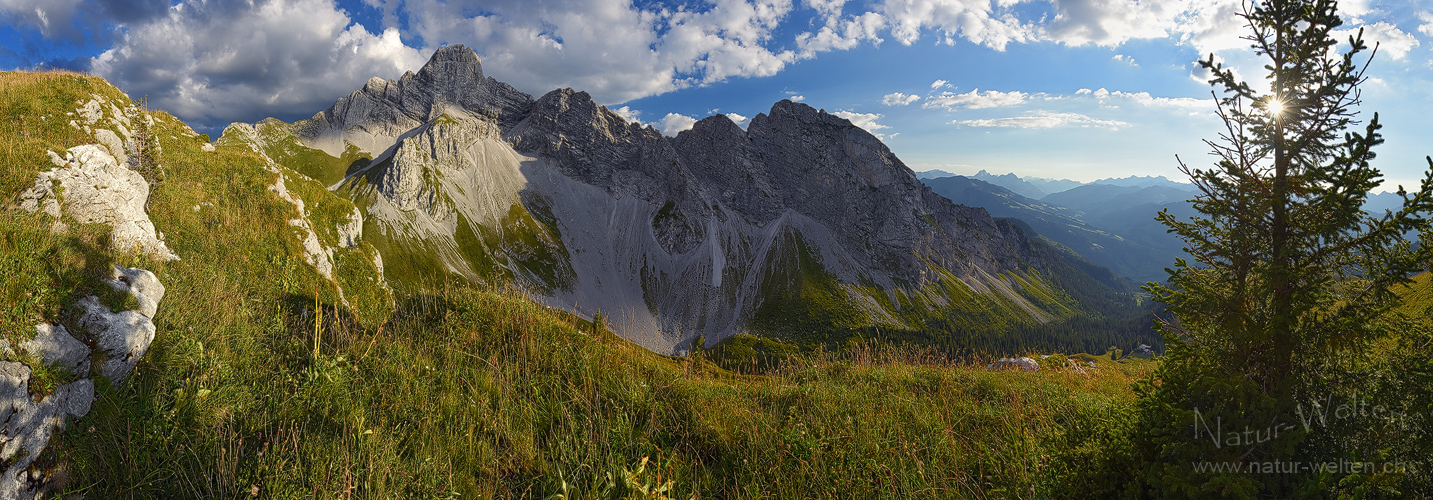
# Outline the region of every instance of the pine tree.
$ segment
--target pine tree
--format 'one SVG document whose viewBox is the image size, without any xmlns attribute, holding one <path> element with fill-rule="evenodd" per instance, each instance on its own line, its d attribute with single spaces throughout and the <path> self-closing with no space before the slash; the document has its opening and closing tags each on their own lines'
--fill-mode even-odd
<svg viewBox="0 0 1433 500">
<path fill-rule="evenodd" d="M 1417 192 L 1398 191 L 1404 200 L 1401 210 L 1369 215 L 1361 209 L 1370 191 L 1381 184 L 1381 172 L 1369 164 L 1381 140 L 1377 113 L 1358 131 L 1359 86 L 1372 56 L 1358 32 L 1342 55 L 1331 32 L 1342 24 L 1333 0 L 1272 0 L 1244 6 L 1253 49 L 1266 63 L 1267 90 L 1245 83 L 1211 56 L 1199 64 L 1213 72 L 1219 114 L 1227 128 L 1217 140 L 1206 140 L 1218 162 L 1206 170 L 1179 164 L 1201 192 L 1192 204 L 1200 214 L 1182 221 L 1162 211 L 1157 218 L 1185 241 L 1194 262 L 1178 260 L 1167 283 L 1146 287 L 1176 318 L 1159 325 L 1168 350 L 1154 378 L 1140 387 L 1140 429 L 1136 452 L 1150 462 L 1143 475 L 1151 494 L 1162 497 L 1252 497 L 1258 495 L 1289 497 L 1324 491 L 1349 475 L 1288 472 L 1294 462 L 1327 459 L 1376 460 L 1377 447 L 1347 434 L 1364 432 L 1353 426 L 1335 428 L 1306 425 L 1318 404 L 1360 402 L 1340 384 L 1342 374 L 1368 354 L 1370 344 L 1391 334 L 1384 314 L 1398 302 L 1392 290 L 1433 258 L 1429 245 L 1410 246 L 1406 234 L 1427 234 L 1433 201 L 1433 164 Z M 1239 471 L 1202 469 L 1200 464 L 1240 467 Z"/>
</svg>

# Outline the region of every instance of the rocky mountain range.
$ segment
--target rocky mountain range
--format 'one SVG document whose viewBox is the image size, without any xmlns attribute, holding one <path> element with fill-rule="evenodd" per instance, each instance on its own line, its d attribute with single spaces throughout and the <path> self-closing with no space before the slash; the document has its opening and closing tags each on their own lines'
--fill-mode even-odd
<svg viewBox="0 0 1433 500">
<path fill-rule="evenodd" d="M 538 301 L 588 317 L 601 312 L 622 335 L 658 352 L 680 352 L 700 336 L 709 344 L 739 332 L 784 335 L 813 331 L 927 331 L 934 324 L 979 324 L 980 313 L 1012 317 L 1015 323 L 1038 324 L 1079 315 L 1088 301 L 1120 301 L 1123 284 L 1091 279 L 1046 243 L 1010 221 L 993 219 L 985 209 L 956 204 L 932 191 L 877 138 L 844 119 L 800 103 L 781 100 L 743 129 L 723 115 L 710 116 L 673 138 L 607 110 L 582 91 L 554 90 L 536 99 L 483 74 L 480 61 L 470 48 L 457 45 L 440 48 L 421 70 L 390 81 L 377 78 L 305 121 L 231 125 L 221 140 L 247 143 L 274 163 L 319 180 L 360 209 L 349 224 L 362 224 L 355 234 L 380 252 L 377 265 L 394 288 L 416 290 L 454 279 L 521 286 Z"/>
</svg>

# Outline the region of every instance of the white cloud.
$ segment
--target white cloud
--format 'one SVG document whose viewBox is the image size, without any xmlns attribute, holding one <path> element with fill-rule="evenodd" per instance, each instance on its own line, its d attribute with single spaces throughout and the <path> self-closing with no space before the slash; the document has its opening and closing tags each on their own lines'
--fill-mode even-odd
<svg viewBox="0 0 1433 500">
<path fill-rule="evenodd" d="M 64 38 L 83 41 L 82 35 L 72 28 L 72 16 L 80 12 L 79 6 L 84 0 L 0 0 L 0 20 L 11 26 L 33 25 L 40 30 L 42 36 L 49 38 Z"/>
<path fill-rule="evenodd" d="M 888 94 L 883 97 L 883 104 L 887 106 L 905 106 L 911 104 L 920 99 L 920 96 L 914 95 L 909 95 L 898 92 Z"/>
<path fill-rule="evenodd" d="M 1330 36 L 1345 42 L 1349 37 L 1357 34 L 1360 28 L 1363 30 L 1363 40 L 1371 49 L 1377 42 L 1379 53 L 1387 54 L 1394 60 L 1400 60 L 1421 43 L 1412 34 L 1404 32 L 1386 22 L 1380 21 L 1373 24 L 1354 28 L 1330 31 Z"/>
<path fill-rule="evenodd" d="M 991 119 L 965 120 L 958 120 L 950 122 L 957 125 L 975 127 L 1013 128 L 1038 129 L 1072 127 L 1095 128 L 1107 128 L 1113 130 L 1130 125 L 1125 122 L 1114 120 L 1103 120 L 1076 113 L 1058 113 L 1041 110 L 1023 116 Z"/>
<path fill-rule="evenodd" d="M 946 91 L 928 98 L 922 107 L 927 108 L 944 108 L 951 111 L 961 108 L 974 109 L 979 109 L 1019 105 L 1025 102 L 1029 95 L 1018 91 L 1005 92 L 995 91 L 980 92 L 977 88 L 969 92 L 961 94 Z"/>
<path fill-rule="evenodd" d="M 788 98 L 794 102 L 801 102 L 805 100 L 805 96 L 803 95 L 794 95 Z"/>
<path fill-rule="evenodd" d="M 805 32 L 798 35 L 795 40 L 802 58 L 814 57 L 816 53 L 834 50 L 850 50 L 865 40 L 878 44 L 883 41 L 878 35 L 879 31 L 885 27 L 884 17 L 872 11 L 856 16 L 843 19 L 834 17 L 827 19 L 826 24 L 815 33 Z"/>
<path fill-rule="evenodd" d="M 1418 27 L 1418 31 L 1429 37 L 1433 37 L 1433 12 L 1418 12 L 1418 17 L 1423 23 Z"/>
<path fill-rule="evenodd" d="M 885 135 L 876 131 L 890 128 L 887 126 L 879 123 L 876 121 L 884 116 L 876 113 L 860 113 L 842 110 L 838 110 L 830 114 L 849 120 L 853 124 L 871 133 L 879 138 L 884 139 Z"/>
<path fill-rule="evenodd" d="M 1132 56 L 1126 56 L 1122 54 L 1117 54 L 1112 57 L 1113 60 L 1123 62 L 1133 67 L 1139 67 Z"/>
<path fill-rule="evenodd" d="M 1092 0 L 1057 0 L 1052 2 L 1056 16 L 1044 27 L 1044 35 L 1049 39 L 1073 46 L 1092 44 L 1104 46 L 1115 46 L 1131 39 L 1164 38 L 1178 26 L 1178 17 L 1185 12 L 1187 5 L 1178 1 Z"/>
<path fill-rule="evenodd" d="M 948 85 L 948 81 L 939 79 L 933 82 L 930 86 L 931 89 L 938 89 L 947 85 Z"/>
<path fill-rule="evenodd" d="M 563 86 L 586 90 L 600 103 L 617 103 L 687 87 L 710 84 L 731 78 L 771 76 L 796 59 L 794 51 L 771 49 L 772 32 L 792 11 L 791 0 L 716 0 L 698 9 L 662 7 L 640 8 L 625 0 L 554 0 L 539 2 L 528 0 L 407 0 L 404 7 L 410 27 L 429 47 L 444 43 L 465 43 L 479 52 L 490 75 L 536 95 Z"/>
<path fill-rule="evenodd" d="M 623 106 L 616 109 L 609 109 L 630 122 L 641 123 L 639 119 L 641 111 L 632 109 L 628 106 Z"/>
<path fill-rule="evenodd" d="M 744 128 L 749 120 L 749 117 L 735 113 L 725 113 L 725 117 L 726 116 L 739 126 Z"/>
<path fill-rule="evenodd" d="M 890 27 L 891 35 L 900 43 L 910 45 L 917 41 L 925 29 L 931 28 L 941 43 L 954 44 L 957 37 L 1001 51 L 1011 42 L 1025 42 L 1035 40 L 1036 28 L 1017 19 L 1010 7 L 1016 2 L 1008 0 L 886 0 L 877 7 Z"/>
<path fill-rule="evenodd" d="M 91 71 L 108 79 L 132 95 L 148 94 L 151 105 L 202 125 L 218 126 L 234 120 L 253 120 L 259 117 L 292 115 L 296 111 L 311 113 L 330 106 L 334 99 L 361 87 L 373 75 L 395 76 L 419 68 L 426 59 L 416 50 L 404 45 L 396 28 L 375 34 L 354 23 L 329 0 L 276 0 L 246 4 L 187 0 L 170 8 L 165 16 L 125 27 L 114 46 L 92 60 Z"/>
<path fill-rule="evenodd" d="M 674 137 L 682 131 L 689 130 L 693 127 L 697 120 L 692 117 L 675 113 L 669 113 L 656 124 L 663 134 L 669 136 Z"/>
<path fill-rule="evenodd" d="M 1103 88 L 1093 91 L 1086 89 L 1077 90 L 1076 95 L 1089 95 L 1103 102 L 1113 101 L 1117 100 L 1126 103 L 1136 104 L 1144 106 L 1189 109 L 1213 109 L 1214 103 L 1212 99 L 1199 99 L 1183 97 L 1172 98 L 1168 97 L 1154 97 L 1148 92 L 1139 92 L 1109 91 Z"/>
</svg>

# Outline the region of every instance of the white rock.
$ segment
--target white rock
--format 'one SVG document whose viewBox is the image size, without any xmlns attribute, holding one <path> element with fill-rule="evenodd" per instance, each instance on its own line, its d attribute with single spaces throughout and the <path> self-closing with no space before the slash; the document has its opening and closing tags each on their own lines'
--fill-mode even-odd
<svg viewBox="0 0 1433 500">
<path fill-rule="evenodd" d="M 64 428 L 67 416 L 82 416 L 88 412 L 94 397 L 93 382 L 87 379 L 63 385 L 38 403 L 33 402 L 28 394 L 29 368 L 20 363 L 0 362 L 0 460 L 9 461 L 9 467 L 0 474 L 0 499 L 35 498 L 36 492 L 30 488 L 34 482 L 27 480 L 25 472 L 44 450 L 53 434 Z"/>
<path fill-rule="evenodd" d="M 136 311 L 126 311 L 115 313 L 93 296 L 89 296 L 76 303 L 85 309 L 79 323 L 94 336 L 98 348 L 106 354 L 107 358 L 98 368 L 99 373 L 109 378 L 112 384 L 121 384 L 128 376 L 153 341 L 156 329 L 150 319 Z"/>
<path fill-rule="evenodd" d="M 162 299 L 166 289 L 153 273 L 146 270 L 134 268 L 126 268 L 115 265 L 111 275 L 110 285 L 117 291 L 133 295 L 139 305 L 138 311 L 144 316 L 152 319 L 157 311 L 158 304 Z"/>
<path fill-rule="evenodd" d="M 208 152 L 214 152 L 216 151 L 215 146 L 211 143 L 207 143 L 206 141 L 201 147 L 202 150 Z"/>
<path fill-rule="evenodd" d="M 103 117 L 103 109 L 98 101 L 92 99 L 76 110 L 85 123 L 90 125 L 94 124 Z"/>
<path fill-rule="evenodd" d="M 349 216 L 349 220 L 345 223 L 339 224 L 336 227 L 339 238 L 339 246 L 346 248 L 352 248 L 357 246 L 362 234 L 363 222 L 363 218 L 361 213 L 356 206 L 353 211 Z"/>
<path fill-rule="evenodd" d="M 33 339 L 20 344 L 21 349 L 39 358 L 45 364 L 63 369 L 74 375 L 81 377 L 87 376 L 90 368 L 90 349 L 70 335 L 64 326 L 60 325 L 41 324 L 35 326 L 36 334 Z"/>
<path fill-rule="evenodd" d="M 103 144 L 116 159 L 118 164 L 123 165 L 128 162 L 128 157 L 124 145 L 124 140 L 114 132 L 108 129 L 96 129 L 94 135 L 96 140 Z"/>
<path fill-rule="evenodd" d="M 112 226 L 111 243 L 116 249 L 132 249 L 170 260 L 179 260 L 177 256 L 158 238 L 153 224 L 143 209 L 149 194 L 149 185 L 141 175 L 118 164 L 113 156 L 97 145 L 84 145 L 71 148 L 63 160 L 51 151 L 51 158 L 59 168 L 39 174 L 32 187 L 20 195 L 20 207 L 33 212 L 41 210 L 57 218 L 62 210 L 82 223 L 104 223 Z M 63 197 L 53 188 L 56 180 L 62 189 Z"/>
<path fill-rule="evenodd" d="M 995 371 L 1018 369 L 1031 372 L 1039 371 L 1039 363 L 1034 359 L 1027 357 L 1021 357 L 1017 358 L 1002 358 L 988 365 L 985 369 Z"/>
</svg>

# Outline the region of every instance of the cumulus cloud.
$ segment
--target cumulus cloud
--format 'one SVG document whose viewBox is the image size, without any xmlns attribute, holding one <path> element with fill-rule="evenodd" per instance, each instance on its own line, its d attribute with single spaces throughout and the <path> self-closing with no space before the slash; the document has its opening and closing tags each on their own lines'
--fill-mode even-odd
<svg viewBox="0 0 1433 500">
<path fill-rule="evenodd" d="M 798 35 L 795 40 L 802 58 L 814 57 L 816 53 L 835 50 L 848 50 L 855 47 L 865 40 L 878 44 L 883 41 L 878 35 L 879 31 L 885 27 L 885 19 L 879 14 L 871 11 L 863 14 L 844 19 L 835 17 L 827 19 L 826 24 L 815 33 L 805 32 Z"/>
<path fill-rule="evenodd" d="M 898 92 L 895 92 L 884 96 L 882 101 L 885 106 L 905 106 L 913 103 L 920 99 L 921 97 L 917 95 L 910 95 Z"/>
<path fill-rule="evenodd" d="M 1033 41 L 1038 31 L 1033 25 L 1021 22 L 1011 8 L 1015 2 L 1003 0 L 887 0 L 876 7 L 882 14 L 890 26 L 890 33 L 900 43 L 910 45 L 919 40 L 923 30 L 932 29 L 941 43 L 953 45 L 958 37 L 970 42 L 1003 51 L 1009 43 Z"/>
<path fill-rule="evenodd" d="M 871 133 L 879 138 L 883 139 L 887 136 L 881 133 L 877 133 L 878 130 L 888 129 L 890 127 L 876 122 L 884 116 L 876 113 L 861 113 L 843 110 L 839 110 L 831 113 L 831 114 L 848 120 L 853 124 Z"/>
<path fill-rule="evenodd" d="M 1060 113 L 1040 110 L 1021 116 L 992 119 L 958 120 L 950 122 L 957 125 L 975 127 L 1041 129 L 1071 127 L 1096 128 L 1104 128 L 1115 130 L 1130 124 L 1121 121 L 1097 119 L 1079 113 Z"/>
<path fill-rule="evenodd" d="M 528 0 L 408 0 L 404 5 L 410 27 L 430 46 L 445 43 L 465 43 L 475 48 L 484 59 L 485 67 L 492 76 L 534 94 L 560 87 L 585 89 L 600 102 L 619 102 L 736 77 L 772 76 L 797 58 L 795 51 L 770 49 L 772 32 L 793 8 L 790 0 L 716 0 L 703 10 L 657 6 L 642 9 L 625 0 L 556 0 L 538 3 Z"/>
<path fill-rule="evenodd" d="M 1418 31 L 1429 37 L 1433 37 L 1433 12 L 1418 12 L 1418 17 L 1422 23 L 1418 28 Z"/>
<path fill-rule="evenodd" d="M 639 119 L 641 111 L 632 109 L 628 106 L 622 106 L 622 107 L 610 110 L 630 122 L 641 123 Z"/>
<path fill-rule="evenodd" d="M 793 95 L 788 98 L 793 102 L 801 102 L 805 100 L 805 96 L 803 95 Z"/>
<path fill-rule="evenodd" d="M 739 126 L 744 128 L 749 120 L 750 118 L 746 116 L 735 113 L 725 113 L 725 117 L 726 116 Z"/>
<path fill-rule="evenodd" d="M 82 34 L 72 26 L 72 16 L 78 12 L 77 6 L 81 4 L 82 0 L 0 0 L 0 18 L 8 24 L 16 26 L 29 25 L 38 28 L 43 36 L 50 38 L 65 38 L 82 40 Z"/>
<path fill-rule="evenodd" d="M 1377 42 L 1379 52 L 1385 54 L 1395 60 L 1402 60 L 1411 51 L 1421 44 L 1412 34 L 1402 31 L 1395 26 L 1385 22 L 1381 21 L 1368 25 L 1347 29 L 1330 31 L 1330 35 L 1340 40 L 1345 40 L 1358 33 L 1359 29 L 1363 29 L 1363 40 L 1370 48 Z M 1433 27 L 1429 27 L 1429 31 L 1433 31 Z"/>
<path fill-rule="evenodd" d="M 1044 27 L 1046 35 L 1051 39 L 1072 46 L 1091 44 L 1106 46 L 1115 46 L 1131 39 L 1165 38 L 1177 25 L 1179 16 L 1186 11 L 1186 5 L 1179 1 L 1096 0 L 1059 0 L 1053 2 L 1055 17 Z"/>
<path fill-rule="evenodd" d="M 113 47 L 93 59 L 90 70 L 132 94 L 148 94 L 151 105 L 202 125 L 217 126 L 235 120 L 251 120 L 258 116 L 287 116 L 300 109 L 306 114 L 327 107 L 336 98 L 362 86 L 373 75 L 395 76 L 420 67 L 425 59 L 417 50 L 404 45 L 396 28 L 375 34 L 354 23 L 329 0 L 275 0 L 238 3 L 186 0 L 170 8 L 165 16 L 127 26 Z"/>
<path fill-rule="evenodd" d="M 931 89 L 938 89 L 947 85 L 948 85 L 948 81 L 939 79 L 933 82 L 930 86 Z"/>
<path fill-rule="evenodd" d="M 675 113 L 669 113 L 656 123 L 656 125 L 664 135 L 674 137 L 682 131 L 689 130 L 693 127 L 697 120 L 692 117 Z"/>
<path fill-rule="evenodd" d="M 962 108 L 973 109 L 980 109 L 1019 105 L 1026 101 L 1028 94 L 1017 91 L 1006 92 L 994 91 L 980 92 L 978 88 L 966 93 L 960 94 L 947 91 L 936 95 L 930 96 L 921 107 L 928 108 L 943 108 L 950 111 Z"/>
</svg>

